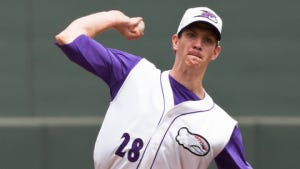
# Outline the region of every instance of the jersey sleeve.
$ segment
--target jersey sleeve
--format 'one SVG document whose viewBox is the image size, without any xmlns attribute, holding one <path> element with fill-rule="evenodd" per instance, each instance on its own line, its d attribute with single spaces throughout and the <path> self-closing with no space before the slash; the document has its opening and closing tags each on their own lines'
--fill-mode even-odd
<svg viewBox="0 0 300 169">
<path fill-rule="evenodd" d="M 131 70 L 141 59 L 141 57 L 136 56 L 116 49 L 108 48 L 99 43 L 93 39 L 85 35 L 81 35 L 75 39 L 72 43 L 65 45 L 59 46 L 61 45 L 56 44 L 64 53 L 69 59 L 100 78 L 108 85 L 110 89 L 111 97 L 114 98 L 114 97 L 123 83 L 127 76 Z"/>
<path fill-rule="evenodd" d="M 238 127 L 236 126 L 229 141 L 226 146 L 222 151 L 215 159 L 216 164 L 218 169 L 229 169 L 227 168 L 234 169 L 252 169 L 251 165 L 245 160 L 244 147 L 243 149 L 242 138 L 241 133 Z"/>
</svg>

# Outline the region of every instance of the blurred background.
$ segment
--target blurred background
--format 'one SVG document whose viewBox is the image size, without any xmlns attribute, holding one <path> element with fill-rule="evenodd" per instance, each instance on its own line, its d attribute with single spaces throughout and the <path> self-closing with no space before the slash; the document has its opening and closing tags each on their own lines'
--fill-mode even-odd
<svg viewBox="0 0 300 169">
<path fill-rule="evenodd" d="M 54 36 L 67 26 L 73 19 L 92 13 L 105 10 L 118 9 L 130 16 L 142 16 L 146 24 L 145 36 L 141 40 L 127 41 L 116 32 L 108 31 L 96 39 L 107 46 L 120 49 L 144 57 L 153 62 L 161 69 L 170 69 L 174 58 L 171 46 L 171 37 L 175 32 L 185 9 L 197 6 L 207 6 L 215 10 L 222 18 L 224 23 L 223 27 L 222 52 L 218 59 L 210 65 L 205 80 L 205 88 L 219 105 L 239 121 L 239 126 L 242 131 L 247 160 L 257 169 L 299 169 L 298 160 L 300 151 L 299 80 L 300 70 L 299 66 L 300 58 L 297 51 L 300 47 L 300 16 L 298 12 L 300 1 L 295 0 L 277 1 L 266 0 L 240 1 L 227 0 L 223 1 L 212 0 L 208 1 L 197 1 L 191 0 L 179 1 L 167 0 L 161 1 L 155 0 L 149 1 L 133 0 L 129 1 L 121 0 L 70 0 L 66 1 L 54 0 L 0 0 L 0 47 L 1 51 L 0 68 L 0 169 L 83 169 L 93 168 L 93 147 L 107 107 L 110 101 L 109 92 L 102 81 L 69 61 L 55 45 Z M 214 163 L 210 168 L 215 169 Z"/>
</svg>

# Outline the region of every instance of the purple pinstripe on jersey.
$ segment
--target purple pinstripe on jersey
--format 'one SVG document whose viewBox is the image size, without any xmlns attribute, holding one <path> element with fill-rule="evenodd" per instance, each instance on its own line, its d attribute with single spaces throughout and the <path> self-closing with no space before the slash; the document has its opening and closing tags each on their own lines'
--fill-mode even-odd
<svg viewBox="0 0 300 169">
<path fill-rule="evenodd" d="M 151 137 L 148 141 L 148 142 L 142 155 L 140 160 L 139 161 L 138 166 L 137 164 L 137 169 L 138 169 L 140 165 L 145 153 L 148 146 L 151 141 Z M 160 74 L 160 85 L 162 93 L 163 99 L 163 103 L 165 103 L 165 94 L 163 89 L 162 80 L 162 74 Z M 158 127 L 159 125 L 160 124 L 164 114 L 166 106 L 167 105 L 163 104 L 163 110 L 161 114 L 161 117 L 157 125 Z"/>
<path fill-rule="evenodd" d="M 202 113 L 208 111 L 209 111 L 214 108 L 214 103 L 213 106 L 210 108 L 206 110 L 193 112 L 189 112 L 181 114 L 175 117 L 170 124 L 165 132 L 163 137 L 159 145 L 159 148 L 158 148 L 153 161 L 151 165 L 151 169 L 153 166 L 159 151 L 164 139 L 170 128 L 177 118 L 181 117 L 182 116 L 193 114 L 198 113 Z"/>
</svg>

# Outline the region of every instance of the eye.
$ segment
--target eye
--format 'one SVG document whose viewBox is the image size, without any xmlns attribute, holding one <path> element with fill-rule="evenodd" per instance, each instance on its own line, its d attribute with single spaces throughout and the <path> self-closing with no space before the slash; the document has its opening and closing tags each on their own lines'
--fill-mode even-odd
<svg viewBox="0 0 300 169">
<path fill-rule="evenodd" d="M 208 45 L 213 45 L 215 41 L 214 40 L 213 38 L 209 37 L 204 37 L 203 39 L 203 43 L 207 44 Z"/>
<path fill-rule="evenodd" d="M 191 32 L 187 32 L 187 34 L 186 34 L 188 38 L 195 38 L 197 35 L 193 32 L 189 31 Z"/>
<path fill-rule="evenodd" d="M 207 44 L 212 44 L 213 42 L 214 41 L 210 38 L 207 37 L 203 39 L 203 42 Z"/>
</svg>

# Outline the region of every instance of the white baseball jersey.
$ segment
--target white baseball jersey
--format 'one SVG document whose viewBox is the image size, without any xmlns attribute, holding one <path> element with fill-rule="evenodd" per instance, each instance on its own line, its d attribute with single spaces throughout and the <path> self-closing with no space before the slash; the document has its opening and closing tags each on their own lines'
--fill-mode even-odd
<svg viewBox="0 0 300 169">
<path fill-rule="evenodd" d="M 123 168 L 128 169 L 147 169 L 151 168 L 156 169 L 207 169 L 210 163 L 222 150 L 226 145 L 237 122 L 218 106 L 213 101 L 206 92 L 204 100 L 194 101 L 187 101 L 174 106 L 173 94 L 168 77 L 169 71 L 162 72 L 144 58 L 131 70 L 115 98 L 111 102 L 102 125 L 95 145 L 94 154 L 94 159 L 95 169 L 119 169 Z"/>
</svg>

